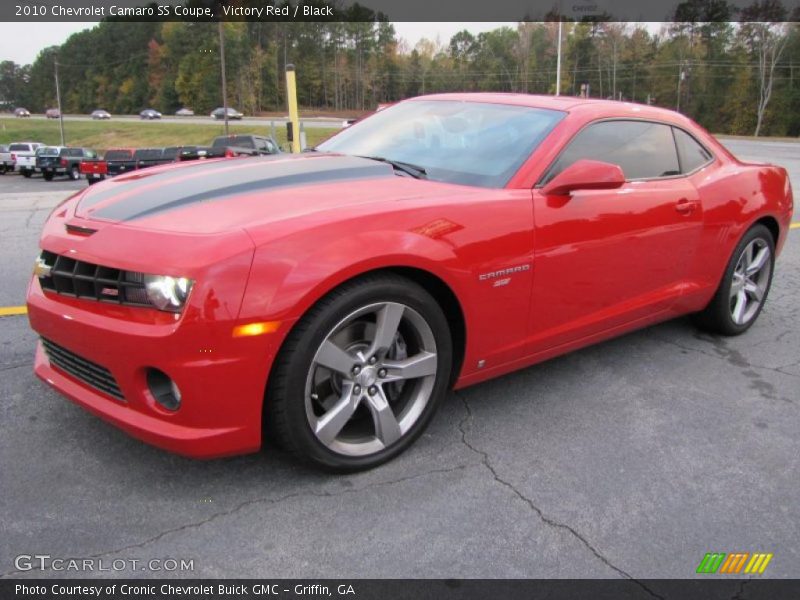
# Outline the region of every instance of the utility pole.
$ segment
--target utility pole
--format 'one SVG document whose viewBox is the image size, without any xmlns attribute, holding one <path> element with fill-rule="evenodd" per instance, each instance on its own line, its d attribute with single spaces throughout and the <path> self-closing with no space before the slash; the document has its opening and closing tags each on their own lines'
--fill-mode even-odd
<svg viewBox="0 0 800 600">
<path fill-rule="evenodd" d="M 556 91 L 555 95 L 560 97 L 561 81 L 561 70 L 562 48 L 562 22 L 560 10 L 559 10 L 558 35 L 557 58 L 557 72 Z"/>
<path fill-rule="evenodd" d="M 682 61 L 679 65 L 679 72 L 677 88 L 677 94 L 676 111 L 680 113 L 681 91 L 681 87 L 684 76 L 683 64 Z"/>
<path fill-rule="evenodd" d="M 224 31 L 224 24 L 221 18 L 218 22 L 219 33 L 220 55 L 222 89 L 222 95 L 224 115 L 224 128 L 225 136 L 229 134 L 228 110 L 227 93 L 226 71 L 225 58 Z"/>
<path fill-rule="evenodd" d="M 54 62 L 54 68 L 55 82 L 57 101 L 57 105 L 59 113 L 60 130 L 61 146 L 65 146 L 65 138 L 63 118 L 63 114 L 61 105 L 60 92 L 59 80 L 58 71 L 58 63 L 56 59 Z"/>
</svg>

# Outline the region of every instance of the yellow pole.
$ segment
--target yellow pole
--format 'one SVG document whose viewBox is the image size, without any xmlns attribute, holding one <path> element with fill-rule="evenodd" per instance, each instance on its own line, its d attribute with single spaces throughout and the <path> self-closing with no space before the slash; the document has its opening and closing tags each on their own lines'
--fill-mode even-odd
<svg viewBox="0 0 800 600">
<path fill-rule="evenodd" d="M 292 153 L 300 153 L 300 139 L 299 120 L 297 103 L 296 86 L 295 69 L 293 64 L 286 64 L 286 80 L 287 96 L 289 112 L 289 117 L 292 127 L 293 138 L 291 144 Z"/>
</svg>

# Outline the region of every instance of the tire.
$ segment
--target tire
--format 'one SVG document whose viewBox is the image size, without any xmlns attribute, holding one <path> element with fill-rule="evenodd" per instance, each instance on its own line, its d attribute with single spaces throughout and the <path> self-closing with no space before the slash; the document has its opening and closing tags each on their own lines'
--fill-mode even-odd
<svg viewBox="0 0 800 600">
<path fill-rule="evenodd" d="M 767 299 L 774 271 L 775 253 L 775 242 L 771 233 L 764 225 L 758 224 L 747 231 L 735 248 L 725 270 L 721 283 L 710 303 L 704 310 L 693 316 L 697 326 L 710 332 L 728 336 L 740 335 L 749 329 L 757 319 Z"/>
<path fill-rule="evenodd" d="M 54 177 L 54 174 L 51 172 L 43 172 L 43 177 L 45 181 L 52 181 Z"/>
<path fill-rule="evenodd" d="M 29 178 L 32 176 L 32 172 L 30 170 L 26 169 L 21 169 L 20 171 L 23 176 L 27 178 Z"/>
<path fill-rule="evenodd" d="M 87 181 L 88 185 L 92 185 L 98 182 L 100 180 L 95 178 L 87 176 Z"/>
<path fill-rule="evenodd" d="M 71 180 L 76 181 L 80 179 L 80 171 L 78 167 L 77 166 L 73 166 L 70 170 L 69 172 L 69 176 Z"/>
<path fill-rule="evenodd" d="M 448 390 L 452 365 L 452 342 L 448 323 L 440 306 L 426 290 L 410 280 L 391 274 L 373 274 L 344 284 L 320 300 L 293 328 L 277 357 L 267 387 L 265 417 L 268 432 L 277 443 L 292 454 L 327 470 L 349 472 L 373 468 L 394 458 L 410 446 L 425 429 Z"/>
</svg>

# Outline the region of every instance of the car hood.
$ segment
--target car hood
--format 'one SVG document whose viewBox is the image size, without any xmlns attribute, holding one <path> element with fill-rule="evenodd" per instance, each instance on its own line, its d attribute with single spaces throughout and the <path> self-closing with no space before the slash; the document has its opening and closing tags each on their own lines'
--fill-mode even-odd
<svg viewBox="0 0 800 600">
<path fill-rule="evenodd" d="M 114 223 L 123 226 L 184 233 L 216 233 L 253 228 L 293 218 L 325 215 L 334 219 L 354 209 L 360 211 L 368 204 L 392 203 L 402 199 L 450 195 L 454 188 L 465 194 L 464 187 L 397 176 L 389 164 L 343 155 L 310 153 L 301 155 L 287 155 L 208 160 L 151 168 L 116 177 L 87 189 L 78 202 L 73 214 L 77 219 L 96 222 L 98 226 Z"/>
</svg>

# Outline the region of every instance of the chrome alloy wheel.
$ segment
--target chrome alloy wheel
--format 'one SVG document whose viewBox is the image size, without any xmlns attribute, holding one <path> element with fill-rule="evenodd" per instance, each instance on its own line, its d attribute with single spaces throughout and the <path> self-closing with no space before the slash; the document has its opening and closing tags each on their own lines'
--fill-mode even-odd
<svg viewBox="0 0 800 600">
<path fill-rule="evenodd" d="M 733 275 L 730 290 L 730 309 L 733 322 L 738 325 L 747 324 L 757 313 L 767 291 L 770 280 L 772 265 L 770 248 L 766 241 L 760 238 L 755 238 L 747 245 L 738 260 Z"/>
<path fill-rule="evenodd" d="M 365 306 L 349 314 L 330 331 L 316 352 L 306 379 L 305 406 L 308 422 L 317 439 L 331 451 L 348 456 L 363 456 L 376 453 L 393 444 L 408 432 L 419 419 L 430 399 L 436 379 L 437 365 L 436 341 L 430 326 L 418 312 L 406 305 L 393 302 L 384 302 Z"/>
</svg>

